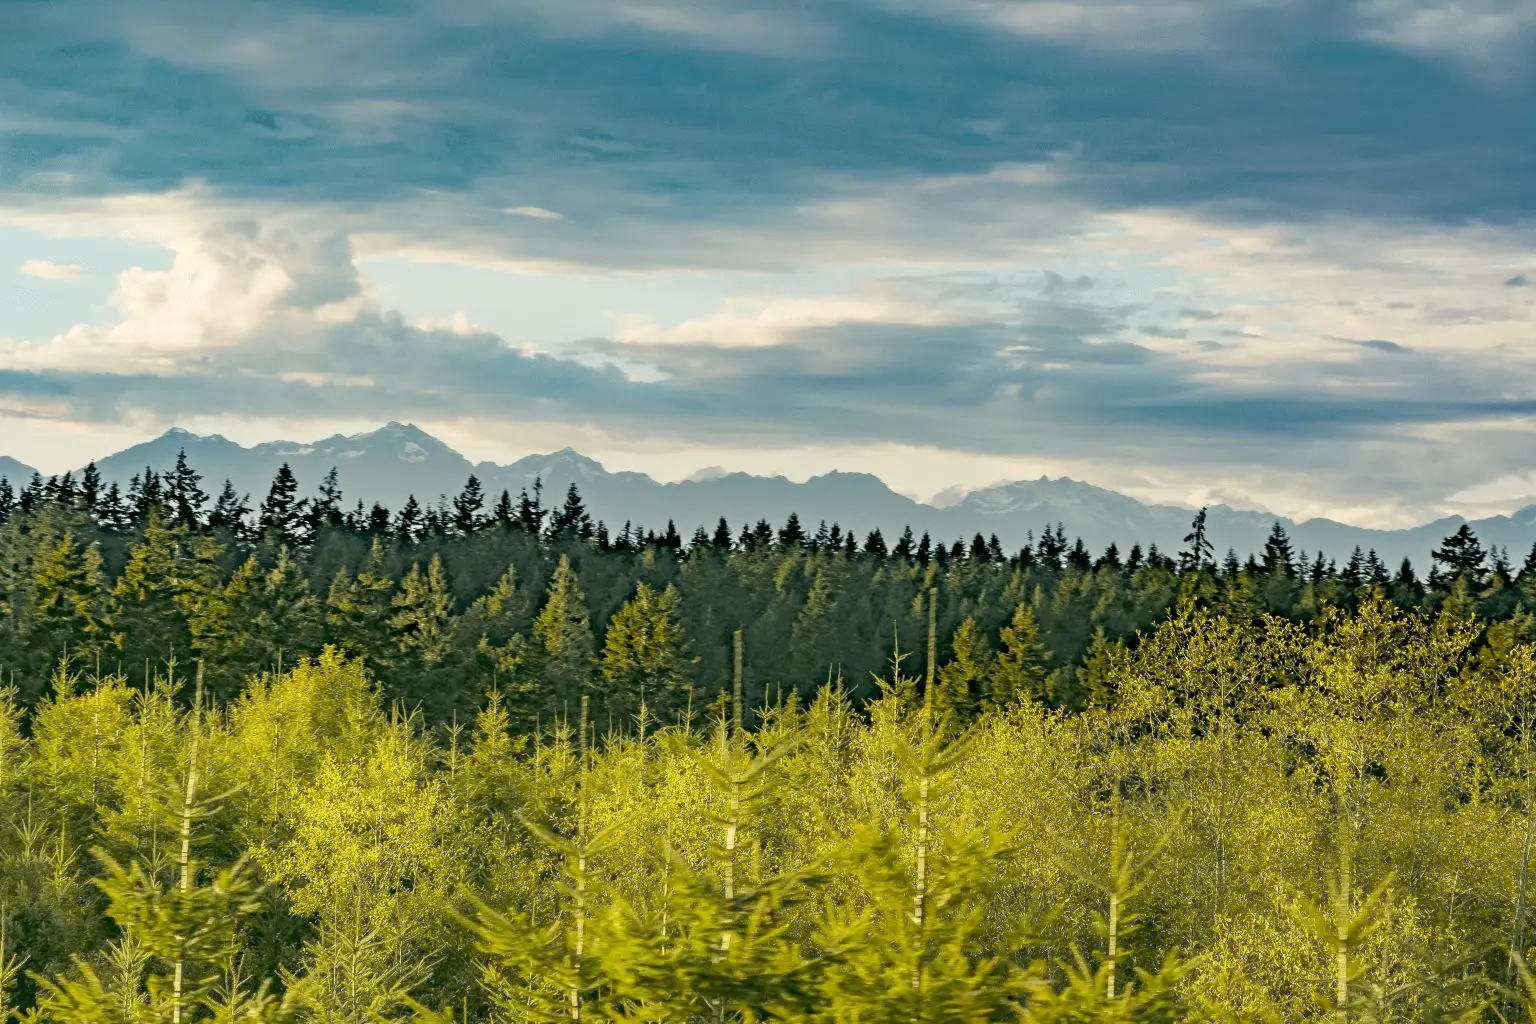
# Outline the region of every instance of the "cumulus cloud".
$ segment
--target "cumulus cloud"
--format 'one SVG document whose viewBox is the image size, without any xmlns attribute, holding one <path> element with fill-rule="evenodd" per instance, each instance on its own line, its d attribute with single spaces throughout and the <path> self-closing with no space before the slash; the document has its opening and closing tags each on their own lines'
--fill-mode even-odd
<svg viewBox="0 0 1536 1024">
<path fill-rule="evenodd" d="M 21 275 L 48 280 L 72 280 L 81 276 L 83 269 L 80 265 L 59 264 L 45 259 L 30 258 L 24 261 L 17 270 Z"/>
</svg>

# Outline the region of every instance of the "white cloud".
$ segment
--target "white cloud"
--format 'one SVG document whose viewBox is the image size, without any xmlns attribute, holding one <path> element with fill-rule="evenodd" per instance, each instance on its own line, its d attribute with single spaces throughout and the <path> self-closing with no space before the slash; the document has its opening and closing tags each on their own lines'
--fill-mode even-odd
<svg viewBox="0 0 1536 1024">
<path fill-rule="evenodd" d="M 886 5 L 908 12 L 982 24 L 1006 32 L 1052 42 L 1101 50 L 1141 52 L 1181 52 L 1207 49 L 1214 42 L 1223 23 L 1235 15 L 1258 9 L 1292 6 L 1293 0 L 962 0 L 936 5 L 924 0 L 882 0 Z"/>
<path fill-rule="evenodd" d="M 379 222 L 330 211 L 291 212 L 219 202 L 196 190 L 0 213 L 62 235 L 108 231 L 169 246 L 176 255 L 168 271 L 125 270 L 112 297 L 117 317 L 45 339 L 0 343 L 0 370 L 90 376 L 76 391 L 11 393 L 0 412 L 56 421 L 162 416 L 173 389 L 229 388 L 228 416 L 299 415 L 324 390 L 330 416 L 497 421 L 509 439 L 536 421 L 553 448 L 571 443 L 602 457 L 645 439 L 627 464 L 679 479 L 705 464 L 765 470 L 795 466 L 874 470 L 912 494 L 1013 476 L 1065 473 L 1147 497 L 1198 504 L 1207 498 L 1391 524 L 1493 499 L 1476 486 L 1520 470 L 1533 427 L 1478 411 L 1536 392 L 1536 292 L 1503 285 L 1530 261 L 1532 227 L 1424 229 L 1325 217 L 1305 227 L 1223 222 L 1207 215 L 1146 208 L 1083 216 L 1068 205 L 1042 215 L 1000 200 L 1037 191 L 1050 174 L 1016 169 L 893 187 L 806 210 L 807 262 L 840 265 L 844 283 L 822 287 L 780 276 L 679 317 L 625 315 L 594 291 L 593 304 L 618 314 L 612 343 L 552 337 L 559 360 L 517 350 L 476 325 L 477 308 L 460 300 L 413 326 L 378 305 L 357 272 L 353 230 Z M 789 243 L 789 232 L 771 226 L 693 235 L 693 258 Z M 400 234 L 444 260 L 464 259 L 455 237 Z M 883 448 L 848 411 L 871 410 L 897 426 Z M 1279 403 L 1270 420 L 1245 422 L 1247 401 Z M 849 253 L 895 252 L 891 264 L 859 268 Z M 543 267 L 599 287 L 581 264 Z M 693 271 L 649 270 L 647 279 L 689 278 Z M 184 401 L 181 409 L 210 416 L 213 406 Z M 744 447 L 761 423 L 761 453 Z M 848 434 L 832 449 L 817 439 Z M 145 385 L 181 377 L 193 384 Z"/>
<path fill-rule="evenodd" d="M 18 272 L 24 276 L 50 280 L 73 280 L 79 278 L 83 272 L 82 266 L 60 264 L 47 260 L 34 258 L 25 260 L 20 266 Z"/>
<path fill-rule="evenodd" d="M 557 212 L 536 206 L 520 206 L 503 210 L 503 212 L 513 215 L 542 220 L 550 220 L 557 221 L 565 219 L 563 215 Z"/>
<path fill-rule="evenodd" d="M 1356 9 L 1362 21 L 1362 37 L 1416 53 L 1447 58 L 1465 65 L 1472 73 L 1497 78 L 1522 68 L 1531 35 L 1536 31 L 1536 0 L 1357 0 Z"/>
</svg>

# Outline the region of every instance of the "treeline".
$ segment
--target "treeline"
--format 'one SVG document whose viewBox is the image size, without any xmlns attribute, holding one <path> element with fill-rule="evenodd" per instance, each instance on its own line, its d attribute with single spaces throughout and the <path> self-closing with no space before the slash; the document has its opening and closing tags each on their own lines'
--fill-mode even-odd
<svg viewBox="0 0 1536 1024">
<path fill-rule="evenodd" d="M 1310 620 L 1229 617 L 1187 598 L 1133 647 L 1109 645 L 1091 659 L 1101 701 L 1069 714 L 1022 693 L 976 711 L 956 705 L 963 657 L 894 658 L 862 706 L 834 680 L 803 702 L 790 691 L 753 707 L 737 677 L 686 727 L 647 721 L 610 730 L 593 721 L 587 697 L 569 720 L 518 730 L 500 693 L 487 696 L 475 718 L 437 729 L 387 703 L 362 664 L 335 651 L 252 679 L 227 701 L 207 701 L 195 670 L 179 665 L 144 683 L 61 667 L 28 720 L 12 698 L 0 705 L 0 942 L 0 1017 L 47 1022 L 762 1022 L 920 1024 L 1529 1020 L 1530 863 L 1536 819 L 1536 622 L 1524 612 L 1486 628 L 1453 600 L 1432 614 L 1399 609 L 1376 591 L 1350 613 L 1332 605 Z M 939 603 L 920 592 L 920 621 Z"/>
<path fill-rule="evenodd" d="M 956 664 L 948 683 L 956 708 L 977 709 L 1023 692 L 1051 707 L 1080 709 L 1104 698 L 1093 666 L 1118 644 L 1132 644 L 1183 596 L 1244 622 L 1266 614 L 1302 622 L 1377 592 L 1400 607 L 1435 612 L 1448 604 L 1486 621 L 1505 621 L 1536 594 L 1536 558 L 1514 570 L 1505 551 L 1486 552 L 1466 527 L 1444 541 L 1424 581 L 1406 561 L 1392 573 L 1373 552 L 1355 551 L 1342 565 L 1320 552 L 1295 552 L 1279 523 L 1259 554 L 1217 558 L 1205 537 L 1203 512 L 1196 516 L 1182 552 L 1088 550 L 1056 524 L 1011 553 L 994 536 L 941 542 L 907 531 L 891 544 L 875 529 L 859 540 L 839 524 L 719 524 L 684 541 L 676 529 L 594 523 L 573 483 L 561 504 L 546 507 L 541 489 L 489 499 L 472 476 L 461 493 L 426 507 L 413 497 L 400 510 L 346 505 L 334 470 L 309 499 L 285 465 L 256 507 L 227 482 L 214 500 L 183 455 L 171 473 L 143 472 L 123 491 L 94 471 L 31 482 L 19 492 L 0 479 L 0 671 L 27 708 L 44 695 L 58 663 L 142 685 L 176 663 L 203 665 L 210 696 L 228 700 L 250 675 L 276 671 L 329 645 L 365 661 L 390 696 L 438 723 L 471 716 L 485 692 L 496 689 L 520 728 L 571 717 L 581 696 L 589 697 L 596 722 L 631 727 L 643 703 L 652 721 L 670 723 L 698 714 L 730 677 L 729 636 L 739 627 L 746 637 L 745 698 L 751 707 L 840 678 L 855 701 L 875 696 L 872 679 L 894 652 L 914 656 L 922 638 L 921 595 L 937 587 L 941 659 Z"/>
</svg>

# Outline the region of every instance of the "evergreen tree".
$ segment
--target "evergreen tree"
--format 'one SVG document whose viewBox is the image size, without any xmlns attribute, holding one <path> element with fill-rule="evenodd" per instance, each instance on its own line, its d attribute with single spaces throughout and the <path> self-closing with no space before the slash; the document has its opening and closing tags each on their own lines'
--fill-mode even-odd
<svg viewBox="0 0 1536 1024">
<path fill-rule="evenodd" d="M 71 533 L 67 533 L 42 553 L 34 573 L 28 610 L 21 623 L 21 635 L 34 680 L 46 677 L 53 663 L 66 656 L 84 660 L 96 651 L 105 633 L 105 600 L 102 560 L 97 545 L 85 546 Z"/>
<path fill-rule="evenodd" d="M 222 489 L 208 518 L 207 525 L 211 528 L 223 530 L 237 536 L 241 535 L 245 530 L 251 511 L 248 502 L 248 496 L 239 494 L 230 480 L 226 478 Z"/>
<path fill-rule="evenodd" d="M 300 524 L 303 520 L 304 504 L 297 496 L 297 481 L 288 464 L 282 463 L 259 510 L 257 528 L 264 542 L 275 548 L 297 541 Z"/>
<path fill-rule="evenodd" d="M 484 493 L 480 480 L 472 474 L 468 477 L 463 490 L 453 499 L 453 528 L 460 536 L 465 536 L 475 531 L 482 523 L 482 512 L 485 501 Z"/>
<path fill-rule="evenodd" d="M 342 510 L 344 502 L 344 494 L 339 482 L 338 470 L 333 466 L 323 479 L 315 498 L 310 500 L 307 511 L 308 533 L 311 538 L 319 537 L 324 530 L 329 529 L 333 530 L 341 528 L 345 525 L 345 515 Z"/>
<path fill-rule="evenodd" d="M 437 667 L 449 657 L 453 648 L 454 621 L 452 604 L 441 558 L 434 554 L 425 573 L 418 563 L 413 563 L 392 600 L 393 611 L 389 622 L 396 646 L 409 667 L 417 669 Z"/>
<path fill-rule="evenodd" d="M 729 525 L 725 517 L 719 517 L 711 541 L 712 547 L 717 551 L 723 553 L 729 553 L 732 548 L 732 539 Z"/>
<path fill-rule="evenodd" d="M 419 502 L 412 493 L 396 516 L 394 527 L 395 534 L 403 541 L 409 544 L 419 539 L 426 525 Z"/>
<path fill-rule="evenodd" d="M 967 721 L 980 709 L 989 676 L 993 674 L 992 666 L 993 656 L 973 617 L 967 616 L 957 627 L 951 639 L 951 659 L 939 669 L 937 689 L 935 693 L 936 711 L 957 716 L 962 721 Z"/>
<path fill-rule="evenodd" d="M 166 480 L 166 496 L 171 512 L 173 524 L 191 531 L 201 528 L 203 512 L 209 497 L 201 487 L 201 476 L 189 467 L 184 448 L 179 450 L 174 468 Z"/>
<path fill-rule="evenodd" d="M 786 550 L 792 550 L 803 547 L 807 538 L 798 516 L 795 512 L 791 512 L 784 525 L 778 532 L 778 542 L 781 549 Z"/>
<path fill-rule="evenodd" d="M 98 468 L 95 462 L 91 460 L 83 470 L 79 493 L 80 508 L 89 514 L 95 513 L 105 493 L 104 485 Z M 4 519 L 4 511 L 0 508 L 0 520 Z"/>
<path fill-rule="evenodd" d="M 515 523 L 516 514 L 508 490 L 503 489 L 492 512 L 492 520 L 501 527 L 510 527 Z"/>
<path fill-rule="evenodd" d="M 1179 573 L 1201 572 L 1211 566 L 1214 550 L 1208 538 L 1206 529 L 1208 508 L 1202 507 L 1193 519 L 1190 533 L 1183 539 L 1186 547 L 1179 557 Z"/>
<path fill-rule="evenodd" d="M 520 493 L 516 517 L 518 523 L 523 530 L 534 536 L 542 536 L 545 518 L 549 514 L 542 506 L 542 480 L 536 477 L 531 498 L 525 488 Z"/>
<path fill-rule="evenodd" d="M 1431 552 L 1437 569 L 1443 567 L 1447 583 L 1463 578 L 1473 587 L 1482 585 L 1487 556 L 1476 536 L 1467 524 L 1462 524 L 1455 533 L 1443 540 L 1440 547 Z"/>
<path fill-rule="evenodd" d="M 182 531 L 170 525 L 164 509 L 155 505 L 144 528 L 142 540 L 129 549 L 127 562 L 111 593 L 108 622 L 124 666 L 133 676 L 143 679 L 143 665 L 156 666 L 178 657 L 185 659 L 191 647 L 186 618 L 180 602 L 184 560 Z"/>
<path fill-rule="evenodd" d="M 1273 575 L 1293 575 L 1295 570 L 1295 558 L 1289 537 L 1278 519 L 1273 524 L 1262 553 L 1262 565 L 1264 572 Z"/>
<path fill-rule="evenodd" d="M 590 537 L 592 533 L 592 521 L 576 485 L 573 481 L 568 488 L 564 503 L 554 514 L 551 520 L 549 534 L 551 538 L 573 539 Z"/>
<path fill-rule="evenodd" d="M 326 599 L 326 640 L 351 656 L 388 664 L 395 584 L 386 569 L 382 540 L 375 535 L 367 563 L 354 575 L 343 565 L 331 580 Z"/>
<path fill-rule="evenodd" d="M 884 558 L 888 554 L 885 542 L 880 530 L 877 528 L 870 531 L 866 538 L 863 551 L 874 556 Z"/>
<path fill-rule="evenodd" d="M 628 718 L 635 716 L 644 705 L 649 719 L 667 721 L 687 707 L 692 660 L 680 620 L 680 595 L 674 585 L 658 593 L 641 581 L 632 596 L 611 620 L 606 633 L 601 660 L 601 699 L 608 712 Z"/>
<path fill-rule="evenodd" d="M 562 555 L 547 587 L 544 604 L 533 623 L 536 668 L 543 682 L 550 690 L 551 704 L 556 711 L 569 715 L 570 711 L 588 691 L 594 666 L 594 646 L 586 600 L 569 557 Z"/>
<path fill-rule="evenodd" d="M 909 562 L 915 559 L 916 553 L 916 546 L 910 524 L 904 528 L 903 534 L 891 551 L 892 556 Z"/>
<path fill-rule="evenodd" d="M 987 704 L 992 707 L 1007 707 L 1023 700 L 1043 700 L 1047 695 L 1046 682 L 1050 655 L 1041 644 L 1039 630 L 1029 605 L 1020 603 L 1015 609 L 1011 621 L 1000 630 L 1002 650 L 994 662 L 987 689 Z"/>
</svg>

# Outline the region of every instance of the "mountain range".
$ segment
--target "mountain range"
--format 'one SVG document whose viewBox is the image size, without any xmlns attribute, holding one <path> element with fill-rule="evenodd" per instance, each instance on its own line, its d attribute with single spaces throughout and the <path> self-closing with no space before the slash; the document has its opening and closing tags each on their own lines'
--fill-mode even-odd
<svg viewBox="0 0 1536 1024">
<path fill-rule="evenodd" d="M 895 493 L 873 474 L 833 472 L 798 483 L 783 478 L 727 473 L 663 484 L 642 473 L 606 471 L 599 463 L 571 449 L 527 457 L 507 465 L 471 461 L 422 429 L 393 421 L 377 431 L 304 443 L 274 441 L 247 448 L 219 435 L 204 436 L 177 429 L 97 461 L 103 478 L 124 483 L 147 467 L 163 473 L 183 451 L 214 493 L 226 478 L 258 504 L 281 464 L 288 463 L 305 491 L 312 491 L 334 466 L 348 501 L 381 502 L 395 510 L 413 493 L 425 504 L 458 493 L 472 472 L 481 480 L 491 504 L 504 488 L 514 497 L 542 479 L 546 505 L 560 503 L 570 483 L 576 483 L 592 515 L 616 530 L 626 521 L 660 530 L 670 518 L 685 537 L 724 516 L 738 534 L 743 524 L 765 519 L 778 526 L 794 511 L 811 532 L 822 520 L 864 533 L 878 526 L 891 544 L 906 525 L 946 541 L 996 533 L 1006 549 L 1016 549 L 1047 524 L 1063 523 L 1069 536 L 1080 536 L 1095 553 L 1114 541 L 1124 553 L 1134 542 L 1172 552 L 1181 548 L 1195 510 L 1175 505 L 1147 504 L 1120 493 L 1068 478 L 1019 481 L 972 491 L 943 508 Z M 1467 520 L 1453 516 L 1404 530 L 1372 530 L 1320 518 L 1297 522 L 1267 513 L 1213 506 L 1208 513 L 1208 533 L 1219 555 L 1230 547 L 1242 555 L 1261 549 L 1274 521 L 1284 525 L 1298 551 L 1324 551 L 1343 562 L 1355 546 L 1376 550 L 1392 568 L 1404 557 L 1427 570 L 1430 550 Z M 1506 547 L 1517 564 L 1536 541 L 1535 506 L 1469 523 L 1485 544 Z M 0 455 L 0 475 L 17 482 L 29 479 L 33 469 Z"/>
</svg>

